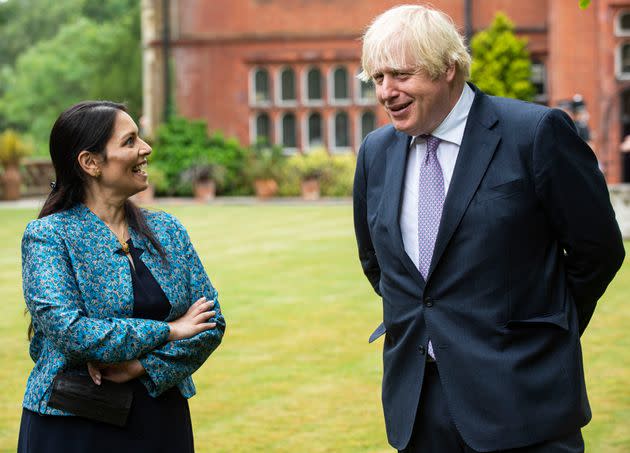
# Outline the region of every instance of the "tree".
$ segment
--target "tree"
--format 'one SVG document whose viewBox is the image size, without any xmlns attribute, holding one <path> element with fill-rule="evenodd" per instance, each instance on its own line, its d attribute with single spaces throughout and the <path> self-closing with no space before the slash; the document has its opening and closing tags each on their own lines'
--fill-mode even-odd
<svg viewBox="0 0 630 453">
<path fill-rule="evenodd" d="M 38 42 L 44 39 L 49 39 L 55 36 L 61 26 L 75 20 L 80 16 L 83 0 L 68 0 L 51 2 L 47 0 L 10 0 L 4 3 L 0 3 L 0 67 L 4 65 L 13 65 L 19 55 Z"/>
<path fill-rule="evenodd" d="M 28 132 L 32 135 L 40 150 L 45 149 L 51 127 L 59 113 L 74 103 L 86 99 L 106 99 L 128 103 L 131 115 L 137 118 L 141 108 L 141 52 L 139 36 L 139 16 L 130 14 L 115 24 L 111 21 L 99 24 L 83 17 L 62 27 L 53 39 L 42 40 L 19 56 L 13 68 L 5 67 L 1 74 L 5 90 L 0 95 L 0 117 L 4 117 L 4 125 Z"/>
<path fill-rule="evenodd" d="M 9 0 L 0 4 L 0 130 L 10 127 L 33 135 L 40 153 L 45 151 L 52 122 L 61 111 L 73 103 L 85 99 L 109 99 L 127 103 L 132 116 L 139 117 L 142 102 L 141 73 L 140 13 L 138 0 L 67 0 L 52 3 L 48 0 Z"/>
<path fill-rule="evenodd" d="M 531 81 L 531 63 L 526 45 L 528 41 L 515 36 L 513 24 L 505 14 L 497 13 L 490 27 L 476 34 L 471 41 L 472 60 L 471 69 L 471 80 L 481 89 L 489 94 L 526 100 L 531 100 L 536 90 Z"/>
</svg>

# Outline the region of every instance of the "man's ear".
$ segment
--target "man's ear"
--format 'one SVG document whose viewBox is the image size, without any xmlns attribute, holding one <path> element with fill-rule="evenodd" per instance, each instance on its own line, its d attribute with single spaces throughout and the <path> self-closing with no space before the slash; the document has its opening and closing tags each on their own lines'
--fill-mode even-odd
<svg viewBox="0 0 630 453">
<path fill-rule="evenodd" d="M 446 72 L 446 81 L 449 83 L 453 81 L 455 79 L 457 70 L 456 66 L 454 62 L 450 62 L 448 66 Z"/>
<path fill-rule="evenodd" d="M 82 150 L 77 157 L 78 162 L 83 171 L 87 174 L 93 177 L 99 177 L 101 172 L 100 166 L 94 154 L 86 150 Z"/>
</svg>

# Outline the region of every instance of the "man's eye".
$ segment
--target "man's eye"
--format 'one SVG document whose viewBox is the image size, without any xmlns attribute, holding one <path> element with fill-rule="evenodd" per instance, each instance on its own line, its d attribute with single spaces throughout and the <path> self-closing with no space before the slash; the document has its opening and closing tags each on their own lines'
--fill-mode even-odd
<svg viewBox="0 0 630 453">
<path fill-rule="evenodd" d="M 375 84 L 379 85 L 382 83 L 383 79 L 383 75 L 381 74 L 377 74 L 372 77 Z"/>
</svg>

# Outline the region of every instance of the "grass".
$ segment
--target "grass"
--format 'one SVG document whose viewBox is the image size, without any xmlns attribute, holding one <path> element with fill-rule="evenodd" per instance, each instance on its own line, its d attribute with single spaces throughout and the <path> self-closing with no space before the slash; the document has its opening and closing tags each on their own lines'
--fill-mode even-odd
<svg viewBox="0 0 630 453">
<path fill-rule="evenodd" d="M 352 230 L 350 206 L 294 205 L 259 205 L 251 206 L 175 206 L 166 208 L 185 224 L 216 288 L 229 326 L 223 344 L 195 376 L 198 393 L 190 402 L 198 452 L 392 452 L 387 444 L 380 404 L 381 344 L 367 345 L 367 337 L 381 320 L 381 306 L 360 271 Z M 630 452 L 630 342 L 626 333 L 630 320 L 630 309 L 625 302 L 630 287 L 630 269 L 626 263 L 601 303 L 583 341 L 589 392 L 595 418 L 584 431 L 588 451 L 611 453 Z M 0 451 L 15 451 L 25 380 L 31 367 L 25 336 L 27 321 L 23 314 L 19 245 L 24 225 L 37 214 L 31 209 L 0 209 L 0 298 L 5 306 L 0 322 L 0 383 Z"/>
</svg>

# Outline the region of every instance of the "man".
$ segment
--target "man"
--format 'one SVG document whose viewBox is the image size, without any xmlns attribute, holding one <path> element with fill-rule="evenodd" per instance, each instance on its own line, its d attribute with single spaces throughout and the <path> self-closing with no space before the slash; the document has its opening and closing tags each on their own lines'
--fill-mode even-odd
<svg viewBox="0 0 630 453">
<path fill-rule="evenodd" d="M 580 429 L 591 417 L 585 389 L 580 340 L 598 300 L 622 263 L 624 250 L 604 179 L 591 150 L 576 134 L 572 121 L 561 111 L 519 101 L 487 96 L 467 81 L 471 59 L 450 18 L 440 12 L 420 6 L 396 6 L 375 19 L 364 35 L 361 78 L 374 80 L 378 98 L 393 123 L 368 134 L 359 151 L 354 190 L 354 215 L 359 254 L 364 273 L 383 302 L 383 322 L 371 336 L 370 342 L 384 334 L 382 399 L 389 443 L 400 451 L 425 453 L 496 452 L 532 453 L 583 452 L 584 446 Z"/>
</svg>

